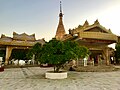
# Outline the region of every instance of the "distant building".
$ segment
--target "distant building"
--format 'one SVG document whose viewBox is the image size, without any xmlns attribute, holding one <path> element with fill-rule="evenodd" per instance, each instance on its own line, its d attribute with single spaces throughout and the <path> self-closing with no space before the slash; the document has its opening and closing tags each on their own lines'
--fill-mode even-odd
<svg viewBox="0 0 120 90">
<path fill-rule="evenodd" d="M 36 34 L 28 35 L 26 33 L 18 34 L 15 32 L 13 32 L 13 37 L 8 37 L 2 34 L 0 40 L 0 50 L 5 50 L 6 51 L 5 60 L 5 64 L 7 65 L 9 61 L 9 59 L 11 55 L 13 49 L 22 49 L 20 50 L 24 49 L 28 50 L 29 49 L 36 43 L 39 43 L 44 44 L 45 42 L 45 40 L 43 39 L 36 40 L 35 35 Z"/>
</svg>

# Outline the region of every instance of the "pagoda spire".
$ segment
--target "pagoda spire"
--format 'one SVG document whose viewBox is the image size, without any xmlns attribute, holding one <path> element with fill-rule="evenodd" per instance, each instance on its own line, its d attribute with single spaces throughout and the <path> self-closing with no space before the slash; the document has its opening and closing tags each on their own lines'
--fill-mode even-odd
<svg viewBox="0 0 120 90">
<path fill-rule="evenodd" d="M 65 31 L 62 19 L 63 18 L 62 7 L 61 0 L 60 3 L 60 9 L 59 18 L 59 22 L 56 33 L 55 38 L 58 40 L 62 40 L 63 36 L 65 35 Z"/>
<path fill-rule="evenodd" d="M 62 7 L 61 2 L 60 0 L 60 10 L 59 17 L 63 17 L 62 11 Z"/>
<path fill-rule="evenodd" d="M 60 0 L 60 13 L 62 13 L 62 9 L 61 2 Z"/>
</svg>

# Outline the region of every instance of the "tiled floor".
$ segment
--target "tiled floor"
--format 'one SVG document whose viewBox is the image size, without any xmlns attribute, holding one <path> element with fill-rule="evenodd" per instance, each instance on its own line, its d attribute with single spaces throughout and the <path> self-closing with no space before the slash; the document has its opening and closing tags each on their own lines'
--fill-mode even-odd
<svg viewBox="0 0 120 90">
<path fill-rule="evenodd" d="M 45 79 L 44 77 L 44 73 L 49 70 L 54 69 L 52 68 L 47 68 L 33 67 L 30 67 L 26 68 L 13 68 L 5 69 L 5 71 L 4 72 L 0 72 L 0 90 L 120 90 L 120 71 L 108 72 L 73 72 L 68 72 L 68 78 L 66 79 L 59 80 L 55 80 Z"/>
</svg>

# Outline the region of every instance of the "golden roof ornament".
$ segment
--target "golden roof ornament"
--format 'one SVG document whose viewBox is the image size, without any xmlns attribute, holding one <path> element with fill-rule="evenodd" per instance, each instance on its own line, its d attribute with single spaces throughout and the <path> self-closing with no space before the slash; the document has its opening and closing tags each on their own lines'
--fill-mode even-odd
<svg viewBox="0 0 120 90">
<path fill-rule="evenodd" d="M 86 20 L 84 24 L 83 23 L 83 27 L 88 27 L 89 25 L 88 21 Z"/>
<path fill-rule="evenodd" d="M 13 32 L 13 35 L 19 35 L 15 32 Z"/>
<path fill-rule="evenodd" d="M 5 38 L 6 36 L 3 34 L 1 34 L 1 38 Z"/>
<path fill-rule="evenodd" d="M 111 29 L 107 30 L 111 33 L 112 33 Z"/>
<path fill-rule="evenodd" d="M 99 25 L 100 23 L 99 24 L 98 18 L 94 23 L 94 25 Z"/>
</svg>

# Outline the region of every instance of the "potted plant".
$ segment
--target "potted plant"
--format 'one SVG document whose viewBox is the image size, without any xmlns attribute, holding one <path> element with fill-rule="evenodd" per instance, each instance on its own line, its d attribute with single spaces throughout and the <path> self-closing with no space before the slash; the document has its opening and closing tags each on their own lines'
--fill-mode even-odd
<svg viewBox="0 0 120 90">
<path fill-rule="evenodd" d="M 67 72 L 63 71 L 60 71 L 61 67 L 68 61 L 68 62 L 72 59 L 77 60 L 79 58 L 83 57 L 83 58 L 87 55 L 88 51 L 88 49 L 86 47 L 80 46 L 79 45 L 77 42 L 71 41 L 61 41 L 54 39 L 51 40 L 42 46 L 42 49 L 40 53 L 38 58 L 39 62 L 43 64 L 47 63 L 48 64 L 52 64 L 54 68 L 54 71 L 50 71 L 45 74 L 46 79 L 47 78 L 54 79 L 60 79 L 67 78 Z"/>
</svg>

